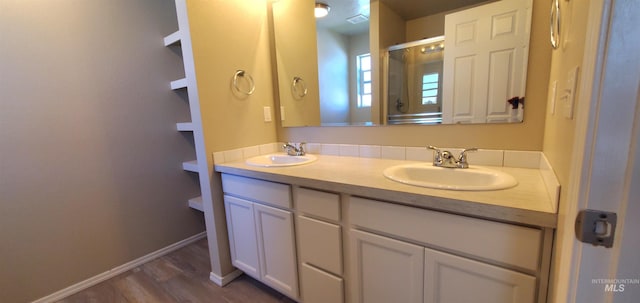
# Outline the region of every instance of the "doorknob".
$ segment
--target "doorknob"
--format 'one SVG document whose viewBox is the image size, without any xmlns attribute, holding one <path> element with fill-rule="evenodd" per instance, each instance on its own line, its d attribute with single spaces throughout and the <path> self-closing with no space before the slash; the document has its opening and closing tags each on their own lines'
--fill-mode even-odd
<svg viewBox="0 0 640 303">
<path fill-rule="evenodd" d="M 617 214 L 615 213 L 596 210 L 586 209 L 579 212 L 575 222 L 575 231 L 577 239 L 582 242 L 592 244 L 596 246 L 604 246 L 607 248 L 611 248 L 613 244 L 617 219 Z"/>
</svg>

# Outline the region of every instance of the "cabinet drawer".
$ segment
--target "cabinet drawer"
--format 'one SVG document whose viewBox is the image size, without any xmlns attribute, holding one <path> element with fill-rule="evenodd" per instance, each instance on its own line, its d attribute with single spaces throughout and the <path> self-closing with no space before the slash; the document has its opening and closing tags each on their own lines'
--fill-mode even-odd
<svg viewBox="0 0 640 303">
<path fill-rule="evenodd" d="M 334 303 L 339 303 L 344 302 L 344 297 L 343 280 L 339 278 L 312 267 L 306 264 L 302 264 L 301 271 L 302 297 L 305 303 L 325 303 L 329 302 Z"/>
<path fill-rule="evenodd" d="M 305 262 L 335 274 L 342 275 L 343 270 L 342 263 L 341 227 L 333 224 L 309 218 L 303 216 L 299 216 L 297 230 L 300 248 L 300 258 L 301 262 Z"/>
<path fill-rule="evenodd" d="M 296 209 L 302 212 L 330 220 L 336 221 L 340 221 L 340 196 L 337 194 L 302 188 L 296 189 L 296 195 L 295 199 L 296 203 Z"/>
<path fill-rule="evenodd" d="M 411 240 L 423 243 L 427 246 L 435 247 L 505 264 L 536 272 L 538 267 L 542 235 L 542 230 L 450 214 L 366 199 L 353 197 L 350 201 L 350 221 L 354 225 Z"/>
<path fill-rule="evenodd" d="M 222 181 L 223 191 L 227 194 L 247 199 L 253 201 L 261 202 L 285 208 L 292 208 L 290 186 L 283 184 L 249 178 L 226 174 L 222 174 Z"/>
</svg>

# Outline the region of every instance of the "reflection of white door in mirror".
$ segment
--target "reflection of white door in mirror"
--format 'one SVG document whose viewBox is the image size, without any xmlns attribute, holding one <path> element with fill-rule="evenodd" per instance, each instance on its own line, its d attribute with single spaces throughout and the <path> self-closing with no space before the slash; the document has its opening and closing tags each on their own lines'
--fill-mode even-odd
<svg viewBox="0 0 640 303">
<path fill-rule="evenodd" d="M 523 105 L 515 109 L 506 101 L 514 97 L 524 97 L 526 78 L 532 0 L 503 0 L 446 15 L 445 20 L 445 40 L 446 50 L 444 60 L 443 123 L 484 123 L 523 122 Z M 489 39 L 479 39 L 485 36 Z"/>
</svg>

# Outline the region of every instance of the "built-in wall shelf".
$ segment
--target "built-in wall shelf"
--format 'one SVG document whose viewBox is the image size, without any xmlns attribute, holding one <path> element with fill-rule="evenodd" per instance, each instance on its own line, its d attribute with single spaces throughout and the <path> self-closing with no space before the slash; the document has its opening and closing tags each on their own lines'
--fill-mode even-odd
<svg viewBox="0 0 640 303">
<path fill-rule="evenodd" d="M 198 210 L 202 212 L 204 212 L 203 205 L 203 201 L 201 196 L 200 196 L 188 200 L 188 204 L 190 208 Z"/>
<path fill-rule="evenodd" d="M 185 171 L 196 172 L 194 173 L 199 173 L 197 160 L 193 160 L 193 161 L 182 162 L 182 166 Z"/>
<path fill-rule="evenodd" d="M 178 73 L 185 77 L 170 82 L 170 89 L 174 91 L 179 91 L 180 95 L 188 97 L 188 103 L 191 121 L 181 122 L 176 122 L 176 130 L 180 132 L 190 132 L 192 133 L 195 150 L 194 160 L 183 162 L 182 167 L 184 171 L 193 172 L 198 174 L 201 196 L 189 199 L 187 196 L 189 207 L 204 212 L 202 207 L 203 203 L 211 203 L 212 197 L 211 191 L 210 176 L 206 173 L 208 162 L 202 129 L 202 119 L 200 111 L 200 104 L 198 95 L 190 29 L 187 10 L 187 0 L 175 0 L 178 29 L 174 32 L 164 37 L 163 42 L 166 47 L 179 47 L 183 63 L 183 73 Z"/>
<path fill-rule="evenodd" d="M 175 80 L 170 82 L 170 86 L 172 90 L 177 90 L 179 89 L 186 88 L 188 83 L 186 78 L 182 78 L 182 79 Z"/>
<path fill-rule="evenodd" d="M 181 38 L 181 33 L 179 30 L 169 35 L 164 38 L 164 44 L 165 46 L 169 46 L 175 44 L 180 43 L 182 36 Z"/>
<path fill-rule="evenodd" d="M 183 131 L 187 132 L 190 131 L 194 131 L 194 124 L 191 122 L 183 122 L 179 123 L 176 123 L 176 127 L 178 131 Z"/>
</svg>

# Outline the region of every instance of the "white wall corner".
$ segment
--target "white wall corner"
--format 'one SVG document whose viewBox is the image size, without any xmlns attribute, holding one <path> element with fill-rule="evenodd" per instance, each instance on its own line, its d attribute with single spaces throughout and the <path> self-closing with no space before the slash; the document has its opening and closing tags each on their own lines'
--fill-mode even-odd
<svg viewBox="0 0 640 303">
<path fill-rule="evenodd" d="M 211 272 L 210 275 L 210 280 L 216 284 L 221 287 L 223 287 L 244 273 L 241 271 L 236 269 L 232 272 L 222 277 L 215 274 L 215 273 Z"/>
<path fill-rule="evenodd" d="M 554 171 L 545 155 L 541 152 L 540 160 L 539 164 L 539 168 L 542 178 L 554 210 L 557 214 L 560 195 L 561 186 Z"/>
</svg>

